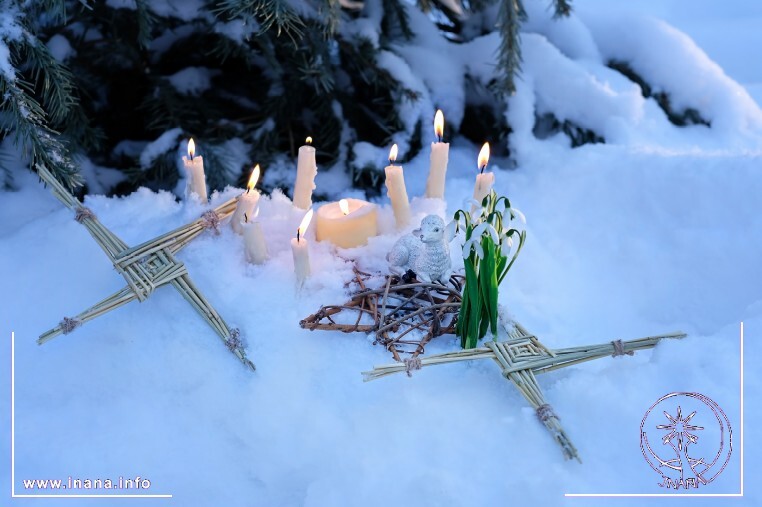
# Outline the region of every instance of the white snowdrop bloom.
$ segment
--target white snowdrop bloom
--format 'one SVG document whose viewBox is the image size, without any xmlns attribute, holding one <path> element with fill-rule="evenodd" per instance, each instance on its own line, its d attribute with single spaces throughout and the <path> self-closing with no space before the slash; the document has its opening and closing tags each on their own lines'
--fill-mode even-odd
<svg viewBox="0 0 762 507">
<path fill-rule="evenodd" d="M 472 198 L 468 198 L 463 201 L 463 206 L 462 206 L 464 210 L 468 209 L 472 207 L 479 208 L 481 208 L 481 203 Z"/>
<path fill-rule="evenodd" d="M 486 210 L 482 205 L 482 203 L 472 198 L 466 200 L 464 209 L 470 208 L 475 211 L 471 215 L 472 222 L 475 222 L 484 215 Z"/>
<path fill-rule="evenodd" d="M 478 241 L 474 241 L 473 245 L 477 256 L 480 260 L 484 258 L 484 251 L 480 242 Z"/>
<path fill-rule="evenodd" d="M 506 237 L 508 238 L 504 238 L 503 243 L 502 241 L 500 248 L 501 250 L 501 254 L 505 257 L 510 257 L 510 253 L 512 248 L 513 241 L 511 237 Z"/>
<path fill-rule="evenodd" d="M 499 235 L 497 231 L 493 226 L 492 224 L 488 224 L 487 231 L 490 235 L 493 241 L 496 245 L 500 243 Z"/>
<path fill-rule="evenodd" d="M 481 245 L 481 236 L 472 235 L 471 239 L 466 241 L 463 246 L 463 258 L 466 259 L 469 257 L 472 249 L 476 252 L 476 254 L 479 259 L 483 259 L 484 255 L 484 251 Z"/>
<path fill-rule="evenodd" d="M 474 238 L 480 237 L 490 225 L 489 223 L 485 222 L 480 222 L 474 229 L 471 236 L 472 240 Z"/>
<path fill-rule="evenodd" d="M 446 225 L 445 231 L 445 237 L 448 242 L 454 239 L 459 229 L 459 225 L 457 221 L 453 220 Z"/>
<path fill-rule="evenodd" d="M 510 208 L 511 213 L 517 217 L 520 221 L 522 224 L 526 225 L 526 219 L 524 214 L 519 210 L 515 208 Z"/>
<path fill-rule="evenodd" d="M 469 258 L 468 257 L 470 256 L 471 246 L 472 244 L 470 240 L 465 242 L 462 248 L 462 255 L 464 260 Z"/>
</svg>

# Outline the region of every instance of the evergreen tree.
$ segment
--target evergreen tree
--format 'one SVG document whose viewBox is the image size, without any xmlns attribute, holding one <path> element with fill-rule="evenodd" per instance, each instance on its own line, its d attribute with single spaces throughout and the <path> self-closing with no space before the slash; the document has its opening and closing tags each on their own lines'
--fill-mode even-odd
<svg viewBox="0 0 762 507">
<path fill-rule="evenodd" d="M 315 137 L 320 167 L 339 166 L 350 172 L 356 185 L 371 189 L 381 186 L 380 169 L 369 163 L 359 145 L 383 150 L 396 141 L 409 159 L 422 148 L 436 104 L 430 97 L 430 82 L 422 86 L 405 76 L 416 73 L 400 54 L 421 44 L 444 44 L 446 49 L 499 30 L 501 43 L 495 58 L 497 72 L 488 80 L 465 73 L 460 84 L 467 90 L 465 108 L 456 133 L 478 142 L 511 132 L 503 114 L 505 96 L 514 92 L 521 61 L 519 28 L 526 15 L 520 0 L 424 0 L 412 5 L 403 0 L 195 0 L 181 3 L 164 0 L 114 0 L 109 2 L 0 0 L 4 23 L 0 28 L 0 89 L 2 95 L 0 135 L 12 137 L 29 157 L 29 163 L 44 163 L 70 188 L 85 183 L 77 168 L 77 157 L 86 156 L 97 166 L 117 168 L 123 173 L 122 182 L 112 190 L 121 194 L 141 185 L 172 190 L 179 178 L 177 144 L 184 138 L 195 137 L 207 161 L 208 182 L 213 189 L 244 182 L 253 161 L 265 167 L 288 167 L 307 134 Z M 553 0 L 552 7 L 559 16 L 570 14 L 569 0 Z"/>
</svg>

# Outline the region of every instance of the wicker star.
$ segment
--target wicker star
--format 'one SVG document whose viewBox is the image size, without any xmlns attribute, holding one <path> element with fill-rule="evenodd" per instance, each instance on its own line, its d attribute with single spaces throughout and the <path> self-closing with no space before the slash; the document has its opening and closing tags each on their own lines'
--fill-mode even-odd
<svg viewBox="0 0 762 507">
<path fill-rule="evenodd" d="M 155 289 L 167 285 L 174 287 L 209 324 L 227 346 L 245 365 L 254 370 L 255 366 L 246 356 L 238 330 L 230 328 L 193 283 L 184 264 L 175 258 L 176 253 L 205 230 L 212 230 L 218 233 L 217 228 L 221 220 L 233 213 L 236 203 L 234 198 L 207 212 L 195 221 L 135 247 L 129 247 L 111 231 L 101 224 L 93 212 L 84 206 L 43 166 L 37 165 L 37 171 L 42 180 L 49 185 L 54 195 L 67 207 L 75 212 L 75 219 L 87 229 L 109 258 L 117 271 L 124 277 L 128 285 L 73 318 L 65 317 L 58 326 L 41 335 L 37 341 L 41 345 L 60 334 L 67 334 L 86 322 L 135 300 L 142 302 L 149 298 Z"/>
<path fill-rule="evenodd" d="M 323 306 L 320 310 L 301 321 L 301 326 L 306 329 L 376 334 L 375 342 L 388 349 L 396 362 L 362 373 L 367 381 L 402 372 L 412 377 L 412 372 L 428 366 L 481 359 L 491 359 L 497 363 L 504 378 L 512 382 L 535 410 L 538 418 L 561 447 L 565 457 L 580 460 L 577 450 L 560 424 L 559 418 L 545 399 L 535 375 L 586 361 L 605 357 L 633 355 L 635 351 L 652 348 L 662 339 L 686 337 L 684 333 L 667 334 L 627 341 L 615 340 L 607 343 L 554 350 L 546 347 L 539 339 L 499 309 L 500 321 L 508 337 L 505 341 L 485 341 L 484 347 L 423 357 L 424 348 L 432 339 L 444 334 L 454 334 L 459 309 L 462 303 L 463 276 L 453 275 L 447 284 L 430 284 L 387 275 L 384 285 L 369 289 L 365 283 L 374 276 L 355 269 L 355 280 L 350 284 L 355 284 L 361 289 L 353 293 L 351 299 L 343 304 Z"/>
</svg>

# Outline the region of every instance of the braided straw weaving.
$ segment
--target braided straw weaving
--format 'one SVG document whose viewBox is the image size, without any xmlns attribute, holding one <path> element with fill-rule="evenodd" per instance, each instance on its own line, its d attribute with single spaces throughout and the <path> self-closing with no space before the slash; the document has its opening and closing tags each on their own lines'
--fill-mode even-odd
<svg viewBox="0 0 762 507">
<path fill-rule="evenodd" d="M 232 352 L 248 367 L 254 371 L 254 365 L 246 356 L 238 330 L 230 328 L 193 283 L 184 264 L 175 258 L 175 254 L 206 229 L 216 232 L 221 220 L 232 214 L 236 205 L 236 198 L 231 199 L 212 210 L 207 211 L 195 221 L 135 247 L 130 247 L 102 224 L 91 210 L 85 207 L 43 166 L 37 165 L 37 171 L 40 177 L 51 189 L 54 195 L 68 208 L 75 212 L 75 220 L 84 226 L 109 258 L 115 268 L 125 279 L 127 286 L 74 317 L 64 317 L 58 326 L 42 334 L 37 341 L 43 344 L 60 334 L 68 334 L 88 321 L 135 300 L 142 302 L 149 298 L 155 289 L 167 285 L 174 287 L 209 324 Z"/>
</svg>

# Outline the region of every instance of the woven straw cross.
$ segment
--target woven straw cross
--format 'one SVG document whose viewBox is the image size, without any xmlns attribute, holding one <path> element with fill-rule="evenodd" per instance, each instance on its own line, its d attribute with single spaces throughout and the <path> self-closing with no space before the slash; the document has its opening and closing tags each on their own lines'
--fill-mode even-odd
<svg viewBox="0 0 762 507">
<path fill-rule="evenodd" d="M 581 460 L 577 451 L 561 425 L 558 417 L 543 396 L 535 375 L 587 361 L 610 356 L 632 355 L 635 351 L 652 348 L 662 339 L 677 339 L 685 337 L 685 333 L 674 333 L 626 341 L 618 340 L 602 344 L 553 350 L 546 347 L 535 336 L 530 334 L 518 322 L 510 321 L 507 325 L 504 320 L 503 324 L 510 339 L 501 342 L 486 341 L 484 347 L 441 354 L 375 367 L 372 371 L 363 372 L 364 380 L 368 381 L 397 373 L 406 372 L 409 376 L 412 370 L 434 365 L 491 358 L 500 367 L 502 375 L 514 384 L 535 410 L 538 418 L 549 431 L 554 439 L 561 447 L 565 458 Z"/>
<path fill-rule="evenodd" d="M 236 203 L 236 197 L 207 212 L 195 221 L 135 247 L 129 247 L 111 231 L 101 224 L 93 212 L 84 206 L 43 166 L 37 165 L 37 171 L 42 180 L 49 185 L 54 195 L 67 207 L 75 212 L 75 219 L 84 226 L 107 255 L 117 271 L 126 279 L 127 286 L 74 317 L 66 317 L 54 328 L 41 335 L 37 341 L 41 345 L 60 334 L 67 334 L 86 322 L 135 300 L 142 302 L 149 298 L 155 289 L 167 285 L 174 287 L 209 324 L 232 352 L 253 371 L 256 366 L 247 358 L 238 330 L 230 328 L 193 283 L 184 264 L 175 258 L 175 254 L 205 230 L 213 230 L 218 233 L 217 228 L 221 220 L 233 213 Z"/>
</svg>

